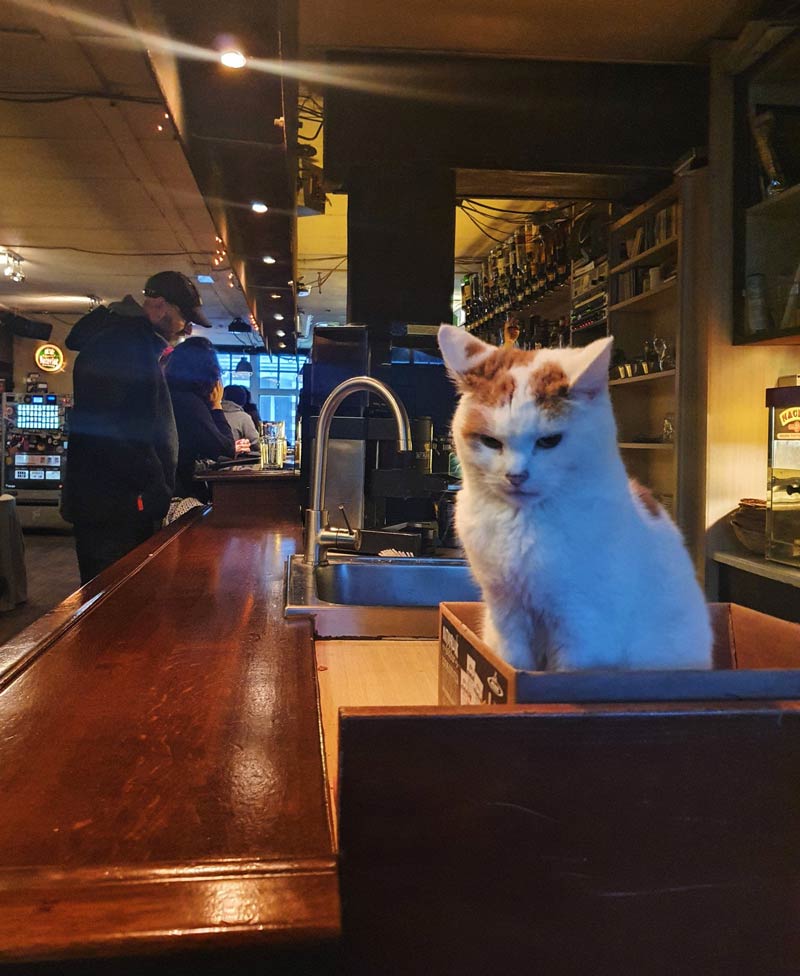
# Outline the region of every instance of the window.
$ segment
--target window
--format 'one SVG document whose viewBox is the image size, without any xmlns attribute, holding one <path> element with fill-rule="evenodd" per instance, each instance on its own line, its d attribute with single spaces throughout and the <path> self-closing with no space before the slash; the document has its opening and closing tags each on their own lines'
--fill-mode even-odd
<svg viewBox="0 0 800 976">
<path fill-rule="evenodd" d="M 262 421 L 284 421 L 288 444 L 295 444 L 295 420 L 302 383 L 302 369 L 307 361 L 307 356 L 253 355 L 244 356 L 253 366 L 252 374 L 237 374 L 234 369 L 242 357 L 241 353 L 217 353 L 224 385 L 235 384 L 245 386 L 256 404 Z"/>
</svg>

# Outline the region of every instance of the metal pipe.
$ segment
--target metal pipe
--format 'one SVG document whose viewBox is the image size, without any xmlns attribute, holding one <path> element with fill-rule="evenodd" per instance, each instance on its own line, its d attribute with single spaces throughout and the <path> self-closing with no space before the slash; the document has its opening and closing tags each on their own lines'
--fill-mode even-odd
<svg viewBox="0 0 800 976">
<path fill-rule="evenodd" d="M 366 376 L 347 379 L 333 389 L 325 401 L 320 412 L 317 425 L 315 446 L 311 472 L 311 488 L 310 507 L 306 512 L 304 558 L 307 563 L 318 564 L 320 555 L 320 541 L 329 532 L 324 493 L 330 427 L 336 411 L 344 399 L 356 392 L 367 392 L 380 396 L 391 408 L 397 427 L 397 446 L 400 451 L 411 451 L 411 432 L 409 419 L 403 405 L 392 390 L 382 382 Z M 354 534 L 339 530 L 340 541 L 345 541 L 345 537 Z"/>
</svg>

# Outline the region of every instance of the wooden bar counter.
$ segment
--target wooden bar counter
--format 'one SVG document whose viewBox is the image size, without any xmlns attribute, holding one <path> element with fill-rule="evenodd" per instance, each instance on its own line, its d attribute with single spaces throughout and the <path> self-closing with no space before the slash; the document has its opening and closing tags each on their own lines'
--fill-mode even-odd
<svg viewBox="0 0 800 976">
<path fill-rule="evenodd" d="M 282 617 L 282 575 L 285 559 L 300 546 L 300 531 L 294 512 L 256 514 L 195 511 L 147 542 L 0 650 L 0 961 L 35 972 L 32 961 L 97 959 L 119 972 L 109 960 L 174 952 L 224 953 L 230 973 L 238 954 L 252 954 L 262 964 L 280 960 L 279 972 L 327 973 L 339 936 L 340 915 L 330 817 L 326 801 L 310 623 Z"/>
</svg>

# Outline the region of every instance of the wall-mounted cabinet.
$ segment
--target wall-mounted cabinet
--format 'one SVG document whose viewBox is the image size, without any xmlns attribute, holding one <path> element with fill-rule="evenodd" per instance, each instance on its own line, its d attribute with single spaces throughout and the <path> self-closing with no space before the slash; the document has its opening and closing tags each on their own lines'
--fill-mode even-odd
<svg viewBox="0 0 800 976">
<path fill-rule="evenodd" d="M 734 180 L 734 342 L 739 343 L 800 344 L 800 34 L 795 29 L 736 78 L 736 132 Z"/>
</svg>

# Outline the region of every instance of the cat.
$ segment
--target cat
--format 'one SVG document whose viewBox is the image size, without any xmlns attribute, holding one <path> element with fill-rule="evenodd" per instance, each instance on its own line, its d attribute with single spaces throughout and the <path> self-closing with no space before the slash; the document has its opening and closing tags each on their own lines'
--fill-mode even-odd
<svg viewBox="0 0 800 976">
<path fill-rule="evenodd" d="M 606 337 L 581 348 L 524 350 L 488 345 L 460 328 L 444 325 L 437 334 L 444 362 L 461 395 L 453 420 L 453 436 L 464 479 L 456 501 L 456 530 L 485 602 L 483 640 L 514 668 L 531 670 L 630 669 L 708 669 L 711 665 L 712 636 L 707 606 L 678 528 L 648 490 L 628 479 L 617 444 L 616 426 L 608 388 L 608 369 L 613 338 Z"/>
</svg>

